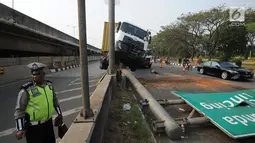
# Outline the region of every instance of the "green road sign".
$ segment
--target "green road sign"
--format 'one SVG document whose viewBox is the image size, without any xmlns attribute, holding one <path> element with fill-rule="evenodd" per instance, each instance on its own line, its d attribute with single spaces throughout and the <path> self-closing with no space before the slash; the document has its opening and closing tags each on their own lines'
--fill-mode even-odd
<svg viewBox="0 0 255 143">
<path fill-rule="evenodd" d="M 184 100 L 191 106 L 201 113 L 208 117 L 214 125 L 215 125 L 231 137 L 234 138 L 241 138 L 251 136 L 255 136 L 255 89 L 253 90 L 243 90 L 235 92 L 217 93 L 198 93 L 200 94 L 194 93 L 174 92 L 172 93 L 180 97 Z"/>
</svg>

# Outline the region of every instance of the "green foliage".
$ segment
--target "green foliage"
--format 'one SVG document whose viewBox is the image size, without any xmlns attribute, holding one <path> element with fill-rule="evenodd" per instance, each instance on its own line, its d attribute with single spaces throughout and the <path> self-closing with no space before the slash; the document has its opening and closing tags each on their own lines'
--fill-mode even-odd
<svg viewBox="0 0 255 143">
<path fill-rule="evenodd" d="M 223 60 L 229 60 L 233 57 L 247 55 L 249 49 L 246 44 L 254 44 L 255 38 L 255 10 L 251 9 L 251 8 L 246 11 L 246 21 L 244 26 L 230 26 L 229 19 L 229 9 L 226 9 L 225 5 L 220 5 L 220 6 L 212 8 L 208 10 L 202 11 L 195 13 L 191 13 L 183 14 L 177 18 L 177 21 L 166 26 L 162 26 L 160 31 L 157 35 L 152 37 L 152 43 L 150 47 L 154 54 L 161 56 L 166 56 L 177 57 L 179 58 L 189 56 L 192 58 L 205 55 L 210 59 L 213 57 L 219 57 Z"/>
<path fill-rule="evenodd" d="M 255 22 L 251 22 L 246 24 L 245 25 L 247 32 L 255 32 Z"/>
<path fill-rule="evenodd" d="M 241 56 L 235 56 L 237 57 L 233 57 L 230 61 L 235 63 L 242 62 L 245 60 L 245 57 Z"/>
<path fill-rule="evenodd" d="M 241 56 L 237 56 L 235 57 L 234 57 L 230 60 L 235 61 L 235 60 L 244 61 L 245 59 L 245 57 Z"/>
<path fill-rule="evenodd" d="M 247 34 L 246 30 L 244 26 L 231 26 L 228 22 L 224 25 L 220 27 L 219 26 L 220 33 L 219 31 L 218 43 L 220 46 L 217 50 L 222 54 L 220 55 L 224 61 L 228 61 L 231 57 L 238 55 L 244 55 L 247 42 L 246 37 L 245 35 Z"/>
</svg>

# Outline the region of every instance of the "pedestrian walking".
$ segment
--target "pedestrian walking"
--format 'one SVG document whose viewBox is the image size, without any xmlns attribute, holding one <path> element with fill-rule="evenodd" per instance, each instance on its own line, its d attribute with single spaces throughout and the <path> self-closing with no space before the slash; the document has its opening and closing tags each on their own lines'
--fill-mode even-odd
<svg viewBox="0 0 255 143">
<path fill-rule="evenodd" d="M 186 73 L 186 72 L 188 69 L 188 64 L 186 63 L 183 67 L 182 72 L 185 73 Z"/>
<path fill-rule="evenodd" d="M 16 136 L 17 140 L 23 139 L 21 138 L 26 137 L 27 143 L 55 143 L 56 141 L 53 128 L 53 124 L 52 117 L 54 113 L 54 108 L 57 112 L 57 116 L 54 122 L 58 122 L 62 123 L 63 119 L 58 100 L 54 91 L 53 85 L 51 81 L 45 79 L 45 72 L 42 70 L 47 66 L 41 63 L 32 63 L 27 66 L 30 68 L 32 76 L 32 80 L 22 86 L 18 94 L 17 102 L 14 115 L 15 116 L 16 126 L 17 132 L 16 130 Z"/>
<path fill-rule="evenodd" d="M 161 56 L 160 59 L 160 68 L 162 68 L 163 60 Z"/>
</svg>

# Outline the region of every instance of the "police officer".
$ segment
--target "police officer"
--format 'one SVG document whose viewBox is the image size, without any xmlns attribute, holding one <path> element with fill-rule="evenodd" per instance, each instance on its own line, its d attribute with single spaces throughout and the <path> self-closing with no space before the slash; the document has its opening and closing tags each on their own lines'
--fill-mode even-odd
<svg viewBox="0 0 255 143">
<path fill-rule="evenodd" d="M 62 115 L 58 101 L 53 87 L 52 82 L 44 79 L 46 73 L 42 70 L 47 66 L 41 63 L 32 63 L 27 66 L 31 69 L 32 77 L 32 81 L 27 83 L 22 86 L 18 94 L 17 103 L 14 114 L 15 118 L 17 131 L 16 132 L 16 138 L 19 140 L 26 136 L 27 143 L 55 143 L 56 141 L 53 128 L 53 124 L 52 117 L 54 113 L 54 108 L 58 115 L 56 119 L 62 121 Z"/>
</svg>

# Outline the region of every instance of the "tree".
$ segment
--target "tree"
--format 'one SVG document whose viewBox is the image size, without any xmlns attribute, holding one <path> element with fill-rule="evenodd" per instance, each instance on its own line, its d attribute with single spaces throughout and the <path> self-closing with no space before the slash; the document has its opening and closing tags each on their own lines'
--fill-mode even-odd
<svg viewBox="0 0 255 143">
<path fill-rule="evenodd" d="M 246 35 L 247 33 L 245 26 L 231 26 L 230 22 L 226 22 L 223 24 L 218 28 L 219 30 L 218 44 L 220 45 L 217 49 L 217 51 L 219 51 L 221 55 L 220 55 L 222 60 L 227 61 L 234 56 L 242 56 L 245 52 L 246 47 L 247 43 Z"/>
<path fill-rule="evenodd" d="M 198 50 L 198 46 L 200 43 L 201 38 L 202 40 L 202 34 L 203 36 L 204 32 L 202 25 L 202 12 L 200 12 L 193 14 L 189 13 L 186 15 L 182 15 L 182 16 L 178 18 L 179 22 L 179 26 L 175 28 L 176 32 L 176 36 L 178 40 L 184 43 L 184 44 L 191 56 L 192 61 Z"/>
<path fill-rule="evenodd" d="M 226 10 L 224 5 L 220 5 L 219 7 L 213 8 L 208 11 L 204 11 L 201 15 L 203 20 L 202 25 L 203 28 L 205 33 L 203 36 L 202 41 L 202 45 L 203 43 L 204 47 L 208 54 L 210 60 L 213 55 L 215 51 L 219 45 L 219 37 L 220 33 L 219 29 L 218 29 L 220 25 L 224 24 L 228 19 L 228 11 Z"/>
<path fill-rule="evenodd" d="M 246 24 L 245 25 L 247 33 L 247 36 L 246 36 L 249 43 L 249 45 L 254 45 L 255 41 L 255 22 L 250 22 Z"/>
<path fill-rule="evenodd" d="M 182 41 L 178 40 L 176 35 L 181 34 L 176 31 L 177 26 L 176 23 L 173 23 L 167 26 L 162 26 L 161 28 L 162 30 L 155 36 L 153 36 L 151 45 L 150 47 L 155 55 L 162 56 L 178 57 L 179 58 L 183 56 L 187 56 L 187 50 L 183 48 L 185 47 Z"/>
<path fill-rule="evenodd" d="M 185 43 L 184 45 L 183 41 L 178 38 L 183 36 L 181 32 L 178 28 L 179 28 L 177 23 L 172 23 L 166 27 L 162 27 L 162 35 L 166 41 L 165 41 L 167 45 L 167 50 L 166 52 L 168 56 L 172 56 L 180 58 L 184 56 L 187 56 L 188 51 L 185 47 Z"/>
<path fill-rule="evenodd" d="M 245 25 L 247 33 L 246 37 L 247 41 L 247 45 L 245 53 L 245 59 L 247 59 L 250 53 L 251 49 L 251 46 L 252 48 L 255 44 L 255 22 L 249 22 L 246 24 Z"/>
<path fill-rule="evenodd" d="M 248 9 L 246 13 L 246 17 L 245 26 L 231 27 L 229 21 L 229 11 L 224 5 L 220 5 L 220 6 L 207 10 L 194 13 L 183 14 L 178 18 L 176 22 L 161 27 L 161 31 L 157 35 L 153 37 L 153 45 L 154 49 L 160 56 L 164 55 L 178 57 L 191 56 L 192 60 L 196 56 L 200 55 L 205 51 L 210 60 L 213 56 L 222 57 L 226 60 L 234 56 L 243 54 L 248 51 L 247 44 L 247 40 L 250 45 L 254 45 L 255 39 L 255 11 L 252 9 Z"/>
</svg>

